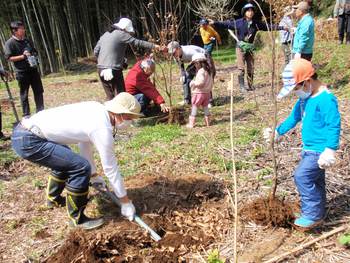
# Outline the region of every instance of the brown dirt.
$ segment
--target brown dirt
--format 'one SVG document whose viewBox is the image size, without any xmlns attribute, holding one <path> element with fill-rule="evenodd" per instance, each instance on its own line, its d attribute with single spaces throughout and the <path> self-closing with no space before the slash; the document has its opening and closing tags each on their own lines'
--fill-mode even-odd
<svg viewBox="0 0 350 263">
<path fill-rule="evenodd" d="M 275 227 L 290 227 L 292 222 L 294 218 L 293 208 L 294 204 L 291 204 L 283 200 L 276 199 L 270 200 L 268 196 L 263 198 L 258 198 L 252 202 L 245 205 L 243 207 L 240 211 L 241 218 L 245 221 L 252 221 L 256 223 L 256 224 Z"/>
<path fill-rule="evenodd" d="M 44 261 L 49 263 L 82 262 L 186 262 L 186 253 L 200 251 L 201 247 L 205 247 L 223 237 L 221 235 L 230 223 L 231 217 L 228 211 L 223 192 L 224 187 L 221 183 L 212 181 L 211 177 L 195 174 L 171 179 L 171 177 L 139 176 L 126 181 L 126 185 L 133 185 L 133 189 L 129 189 L 129 194 L 146 223 L 162 236 L 162 240 L 156 243 L 141 229 L 135 223 L 131 223 L 116 216 L 119 211 L 111 209 L 113 205 L 109 202 L 103 201 L 104 207 L 99 207 L 105 211 L 112 212 L 109 223 L 102 228 L 91 232 L 85 232 L 81 230 L 71 232 L 63 245 L 52 255 Z M 104 217 L 108 219 L 108 215 Z"/>
</svg>

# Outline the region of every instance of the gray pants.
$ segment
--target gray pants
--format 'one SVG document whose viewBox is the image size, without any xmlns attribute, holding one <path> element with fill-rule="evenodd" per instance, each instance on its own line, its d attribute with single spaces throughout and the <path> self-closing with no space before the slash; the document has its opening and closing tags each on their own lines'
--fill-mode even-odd
<svg viewBox="0 0 350 263">
<path fill-rule="evenodd" d="M 285 65 L 287 65 L 291 59 L 291 42 L 285 42 L 287 43 L 282 43 L 282 47 L 284 55 Z"/>
</svg>

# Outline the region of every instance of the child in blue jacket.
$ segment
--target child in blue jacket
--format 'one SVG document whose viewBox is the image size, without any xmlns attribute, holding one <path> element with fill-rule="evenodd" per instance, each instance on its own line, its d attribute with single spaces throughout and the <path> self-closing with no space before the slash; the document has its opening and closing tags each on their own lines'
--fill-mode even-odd
<svg viewBox="0 0 350 263">
<path fill-rule="evenodd" d="M 294 225 L 303 229 L 310 229 L 320 224 L 323 220 L 325 216 L 326 195 L 325 182 L 325 169 L 331 167 L 335 162 L 335 152 L 339 146 L 339 140 L 341 124 L 341 120 L 336 97 L 328 90 L 327 86 L 317 79 L 317 75 L 310 61 L 303 59 L 294 59 L 286 66 L 282 75 L 284 84 L 278 96 L 279 99 L 285 96 L 293 90 L 299 98 L 296 103 L 289 117 L 281 124 L 277 128 L 275 134 L 275 140 L 286 133 L 293 128 L 300 122 L 302 123 L 302 128 L 301 132 L 303 145 L 302 158 L 294 174 L 294 178 L 301 201 L 301 215 L 295 220 Z"/>
</svg>

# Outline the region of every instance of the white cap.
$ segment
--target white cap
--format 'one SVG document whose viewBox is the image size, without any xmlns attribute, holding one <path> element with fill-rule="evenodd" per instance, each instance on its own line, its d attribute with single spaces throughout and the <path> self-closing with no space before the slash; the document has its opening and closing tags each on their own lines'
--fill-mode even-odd
<svg viewBox="0 0 350 263">
<path fill-rule="evenodd" d="M 134 96 L 126 92 L 121 92 L 115 97 L 111 100 L 110 101 L 106 101 L 104 104 L 107 110 L 113 113 L 120 114 L 129 114 L 133 115 L 136 117 L 144 116 L 140 114 L 141 108 L 141 106 L 139 102 L 134 98 Z"/>
<path fill-rule="evenodd" d="M 190 62 L 193 62 L 206 61 L 207 59 L 204 53 L 195 53 L 192 57 L 192 61 Z"/>
<path fill-rule="evenodd" d="M 181 47 L 180 46 L 179 42 L 175 41 L 172 41 L 167 45 L 168 53 L 173 54 L 177 48 Z"/>
<path fill-rule="evenodd" d="M 130 19 L 126 18 L 121 18 L 118 23 L 117 23 L 113 25 L 119 28 L 128 32 L 129 33 L 133 33 L 135 32 L 133 27 L 132 22 Z"/>
</svg>

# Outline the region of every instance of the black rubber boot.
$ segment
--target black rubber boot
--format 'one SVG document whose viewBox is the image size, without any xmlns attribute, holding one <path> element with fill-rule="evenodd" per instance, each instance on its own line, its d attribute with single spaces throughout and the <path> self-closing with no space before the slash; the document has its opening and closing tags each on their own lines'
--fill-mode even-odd
<svg viewBox="0 0 350 263">
<path fill-rule="evenodd" d="M 85 192 L 70 191 L 70 189 L 67 189 L 67 195 L 66 199 L 67 211 L 70 218 L 70 225 L 74 226 L 75 227 L 79 227 L 86 230 L 89 230 L 97 228 L 103 225 L 105 223 L 104 222 L 103 218 L 95 219 L 90 218 L 88 217 L 84 214 L 84 210 L 87 204 L 88 200 L 88 190 Z"/>
<path fill-rule="evenodd" d="M 65 180 L 60 179 L 50 174 L 47 187 L 47 206 L 48 208 L 63 207 L 66 205 L 66 201 L 64 197 L 60 196 L 65 187 Z"/>
<path fill-rule="evenodd" d="M 244 71 L 242 74 L 241 72 L 238 76 L 238 81 L 240 89 L 241 94 L 242 93 L 246 93 L 247 90 L 246 90 L 244 82 Z"/>
</svg>

